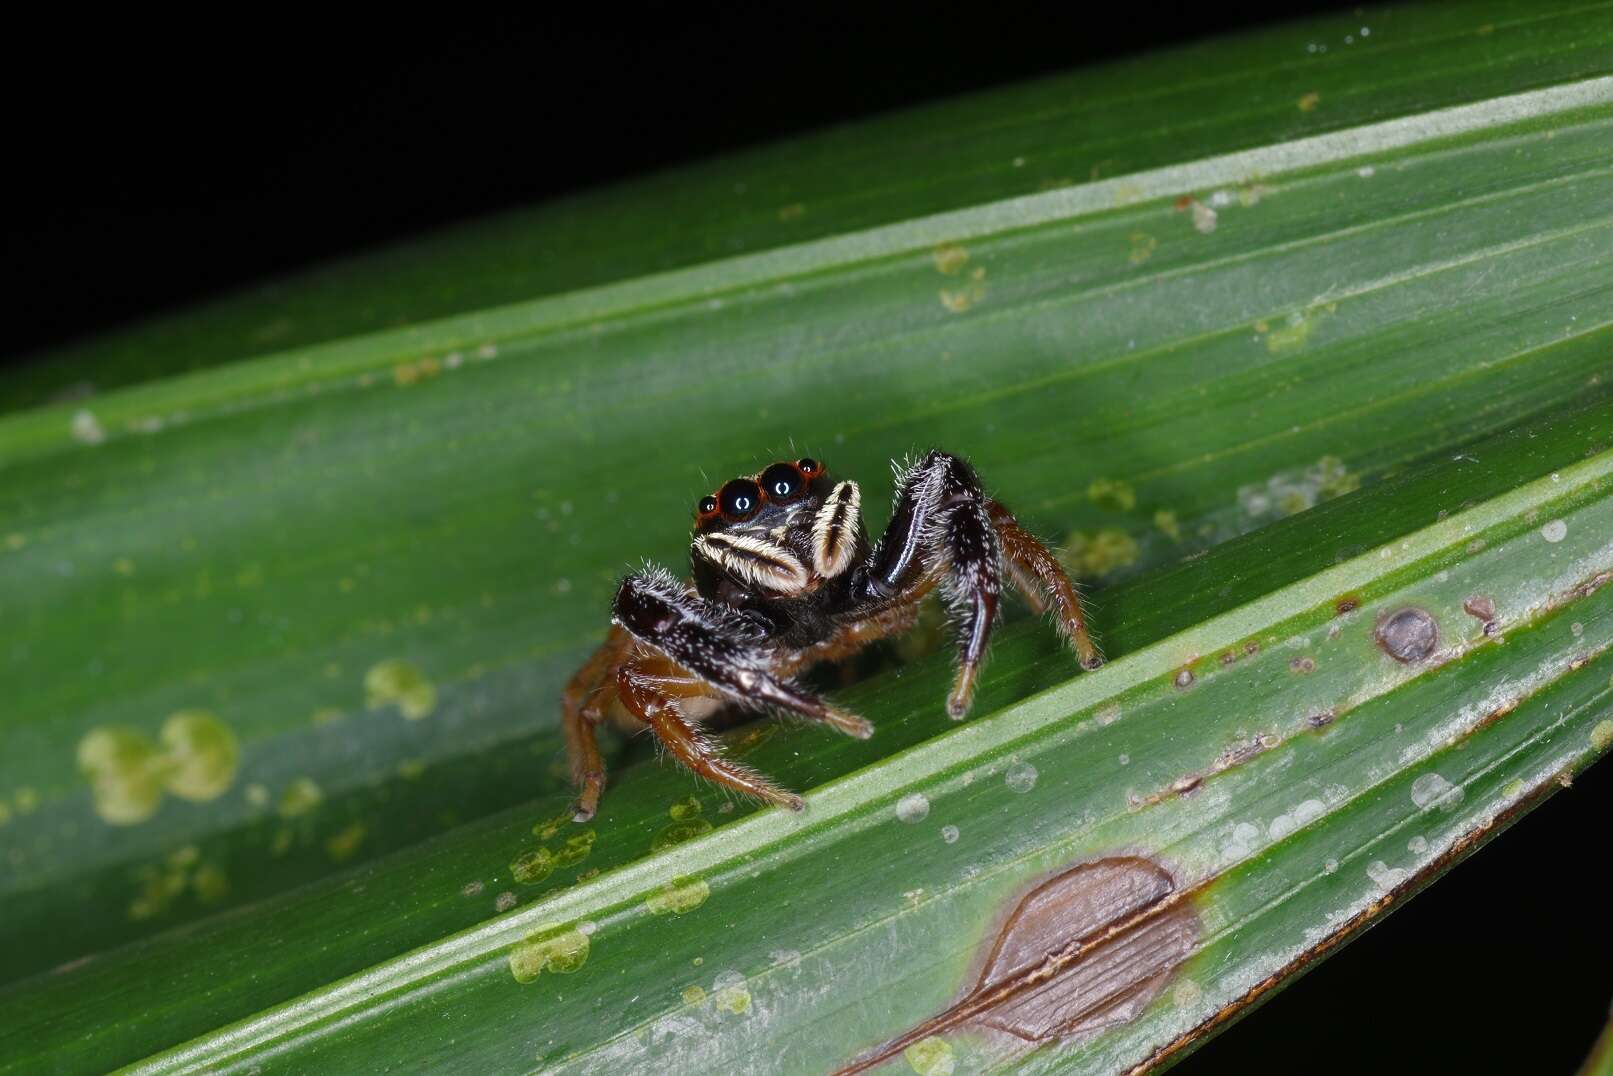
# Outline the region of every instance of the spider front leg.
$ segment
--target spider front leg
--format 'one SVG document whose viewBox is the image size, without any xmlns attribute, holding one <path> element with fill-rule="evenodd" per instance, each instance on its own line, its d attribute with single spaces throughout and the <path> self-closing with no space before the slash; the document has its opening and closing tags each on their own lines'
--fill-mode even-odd
<svg viewBox="0 0 1613 1076">
<path fill-rule="evenodd" d="M 949 715 L 959 720 L 968 712 L 999 605 L 1005 554 L 1012 576 L 1039 609 L 1043 605 L 1038 587 L 1045 588 L 1060 611 L 1060 628 L 1067 634 L 1086 668 L 1102 662 L 1090 641 L 1075 590 L 1050 553 L 1020 527 L 1007 510 L 986 498 L 973 468 L 959 457 L 933 450 L 899 477 L 891 524 L 852 584 L 855 597 L 880 609 L 920 598 L 939 574 L 959 631 L 959 667 L 947 703 Z"/>
<path fill-rule="evenodd" d="M 665 572 L 650 570 L 627 577 L 617 593 L 613 608 L 613 621 L 654 657 L 631 660 L 616 673 L 617 694 L 630 713 L 644 722 L 680 761 L 694 771 L 736 791 L 796 809 L 804 807 L 803 800 L 722 756 L 719 745 L 701 733 L 676 704 L 681 698 L 712 697 L 749 708 L 774 708 L 823 724 L 857 738 L 868 739 L 874 728 L 864 718 L 845 712 L 772 671 L 773 657 L 759 628 L 729 606 L 705 600 Z"/>
<path fill-rule="evenodd" d="M 805 808 L 801 796 L 786 791 L 753 770 L 724 756 L 718 743 L 706 735 L 680 712 L 675 700 L 716 696 L 720 693 L 695 678 L 664 668 L 667 663 L 652 661 L 626 664 L 617 674 L 620 696 L 630 713 L 644 722 L 680 763 L 697 774 L 741 793 L 797 811 Z"/>
</svg>

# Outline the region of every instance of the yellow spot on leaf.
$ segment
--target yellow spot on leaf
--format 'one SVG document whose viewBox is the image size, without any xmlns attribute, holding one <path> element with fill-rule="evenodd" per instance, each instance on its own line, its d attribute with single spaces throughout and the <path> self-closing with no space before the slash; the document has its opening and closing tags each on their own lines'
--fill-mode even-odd
<svg viewBox="0 0 1613 1076">
<path fill-rule="evenodd" d="M 1173 541 L 1181 541 L 1181 530 L 1177 515 L 1174 511 L 1162 510 L 1155 511 L 1153 522 L 1158 529 Z"/>
<path fill-rule="evenodd" d="M 1128 257 L 1131 264 L 1139 266 L 1147 262 L 1159 244 L 1156 238 L 1144 232 L 1138 231 L 1130 234 L 1130 252 Z"/>
<path fill-rule="evenodd" d="M 1590 741 L 1594 749 L 1598 751 L 1606 751 L 1613 746 L 1613 720 L 1602 720 L 1590 731 Z"/>
<path fill-rule="evenodd" d="M 546 846 L 522 852 L 511 864 L 511 873 L 516 882 L 526 885 L 538 884 L 547 878 L 555 869 L 554 856 Z"/>
<path fill-rule="evenodd" d="M 744 1015 L 751 1009 L 752 997 L 745 979 L 736 972 L 721 974 L 714 984 L 713 1003 L 716 1008 L 733 1015 Z"/>
<path fill-rule="evenodd" d="M 367 828 L 362 822 L 353 822 L 326 839 L 324 845 L 328 856 L 334 862 L 340 863 L 351 859 L 358 851 L 367 834 Z"/>
<path fill-rule="evenodd" d="M 970 272 L 967 284 L 955 289 L 940 289 L 939 295 L 942 305 L 950 312 L 961 313 L 970 309 L 986 297 L 988 289 L 985 281 L 986 273 L 984 267 L 978 267 Z"/>
<path fill-rule="evenodd" d="M 781 207 L 778 211 L 778 218 L 782 223 L 798 219 L 805 215 L 806 211 L 805 205 L 801 203 L 794 203 Z"/>
<path fill-rule="evenodd" d="M 709 833 L 714 828 L 712 823 L 702 818 L 697 818 L 671 824 L 658 832 L 652 842 L 652 850 L 659 851 Z"/>
<path fill-rule="evenodd" d="M 215 904 L 221 902 L 228 896 L 230 888 L 227 876 L 221 868 L 213 864 L 201 864 L 193 874 L 190 881 L 191 887 L 200 901 L 205 904 Z"/>
<path fill-rule="evenodd" d="M 240 752 L 238 741 L 232 730 L 213 713 L 202 710 L 187 710 L 170 715 L 160 730 L 160 737 L 166 749 L 166 787 L 173 795 L 196 802 L 212 800 L 225 792 L 232 784 L 238 768 Z"/>
<path fill-rule="evenodd" d="M 1134 204 L 1142 200 L 1144 193 L 1143 189 L 1135 183 L 1127 182 L 1121 182 L 1114 188 L 1113 197 L 1113 206 L 1122 206 Z"/>
<path fill-rule="evenodd" d="M 1127 482 L 1105 478 L 1098 478 L 1091 482 L 1088 488 L 1088 496 L 1097 506 L 1111 511 L 1124 512 L 1132 510 L 1136 504 L 1136 495 L 1133 487 Z"/>
<path fill-rule="evenodd" d="M 545 879 L 556 869 L 574 866 L 584 861 L 591 852 L 597 836 L 593 829 L 584 829 L 570 836 L 558 851 L 545 846 L 522 852 L 511 864 L 512 875 L 518 883 L 530 885 L 537 884 Z M 547 827 L 534 826 L 534 833 Z"/>
<path fill-rule="evenodd" d="M 315 711 L 312 716 L 312 722 L 317 726 L 328 725 L 341 721 L 346 714 L 341 709 L 333 707 L 324 707 Z"/>
<path fill-rule="evenodd" d="M 698 1005 L 704 1002 L 707 996 L 705 991 L 700 985 L 692 985 L 683 989 L 681 997 L 685 1005 L 692 1006 Z"/>
<path fill-rule="evenodd" d="M 675 821 L 682 821 L 694 818 L 702 813 L 702 803 L 692 795 L 685 800 L 671 806 L 668 810 L 669 817 Z"/>
<path fill-rule="evenodd" d="M 676 878 L 645 899 L 644 905 L 653 915 L 681 915 L 699 908 L 710 897 L 710 889 L 705 881 L 697 877 L 686 876 Z"/>
<path fill-rule="evenodd" d="M 370 668 L 365 676 L 366 703 L 371 710 L 395 704 L 407 720 L 417 720 L 427 717 L 434 711 L 437 703 L 436 687 L 416 665 L 400 660 L 393 659 L 380 662 Z"/>
<path fill-rule="evenodd" d="M 304 777 L 293 780 L 283 791 L 279 801 L 278 811 L 281 816 L 289 819 L 305 815 L 313 811 L 323 802 L 324 796 L 321 787 L 311 778 Z"/>
<path fill-rule="evenodd" d="M 1303 311 L 1295 311 L 1289 314 L 1281 325 L 1273 328 L 1263 320 L 1255 324 L 1256 333 L 1263 336 L 1269 354 L 1280 354 L 1301 349 L 1306 345 L 1316 325 L 1336 311 L 1337 303 L 1315 305 Z"/>
<path fill-rule="evenodd" d="M 1319 93 L 1312 91 L 1301 96 L 1297 101 L 1297 105 L 1300 111 L 1308 113 L 1314 111 L 1320 101 L 1320 97 Z"/>
<path fill-rule="evenodd" d="M 395 383 L 405 387 L 438 375 L 442 369 L 441 361 L 434 357 L 425 357 L 413 362 L 402 363 L 394 367 L 393 374 Z"/>
<path fill-rule="evenodd" d="M 969 256 L 966 250 L 961 246 L 953 244 L 944 244 L 935 248 L 932 255 L 936 267 L 941 273 L 949 275 L 957 273 L 969 261 Z"/>
<path fill-rule="evenodd" d="M 1104 575 L 1135 563 L 1139 555 L 1139 544 L 1126 531 L 1116 528 L 1104 528 L 1094 533 L 1074 532 L 1068 538 L 1060 559 L 1076 576 L 1090 578 Z"/>
<path fill-rule="evenodd" d="M 589 938 L 575 924 L 547 926 L 529 935 L 510 949 L 508 960 L 511 973 L 518 983 L 528 983 L 537 979 L 542 972 L 568 974 L 579 970 L 587 960 L 590 948 Z"/>
<path fill-rule="evenodd" d="M 90 781 L 95 811 L 104 821 L 116 825 L 133 825 L 149 819 L 157 810 L 163 794 L 155 745 L 144 733 L 124 727 L 105 727 L 92 730 L 80 740 L 77 750 L 77 763 L 81 773 Z"/>
<path fill-rule="evenodd" d="M 903 1051 L 903 1056 L 913 1071 L 920 1076 L 952 1076 L 956 1064 L 953 1048 L 944 1040 L 936 1036 L 930 1036 L 912 1044 Z"/>
</svg>

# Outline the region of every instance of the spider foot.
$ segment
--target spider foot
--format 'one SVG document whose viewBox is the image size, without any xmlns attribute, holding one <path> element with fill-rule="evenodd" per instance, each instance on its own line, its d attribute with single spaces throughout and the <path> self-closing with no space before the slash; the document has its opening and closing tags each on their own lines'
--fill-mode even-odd
<svg viewBox="0 0 1613 1076">
<path fill-rule="evenodd" d="M 955 721 L 963 721 L 971 707 L 977 681 L 979 666 L 975 664 L 965 664 L 959 670 L 947 702 L 948 716 Z"/>
<path fill-rule="evenodd" d="M 844 734 L 860 740 L 870 739 L 874 732 L 874 726 L 872 722 L 858 715 L 832 707 L 826 707 L 822 720 L 831 727 Z"/>
</svg>

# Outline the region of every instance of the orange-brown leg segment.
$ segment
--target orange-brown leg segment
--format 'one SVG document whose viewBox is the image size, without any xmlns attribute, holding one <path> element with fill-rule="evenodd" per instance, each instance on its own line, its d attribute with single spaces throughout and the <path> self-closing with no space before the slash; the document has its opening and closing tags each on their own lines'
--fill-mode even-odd
<svg viewBox="0 0 1613 1076">
<path fill-rule="evenodd" d="M 1016 586 L 1038 612 L 1044 611 L 1050 598 L 1055 609 L 1057 625 L 1076 652 L 1083 668 L 1091 670 L 1103 665 L 1103 658 L 1089 636 L 1081 603 L 1074 586 L 1060 564 L 1042 543 L 1023 529 L 1005 506 L 990 500 L 988 510 L 1011 576 Z"/>
<path fill-rule="evenodd" d="M 632 661 L 618 670 L 617 681 L 619 695 L 629 711 L 649 726 L 658 738 L 682 764 L 700 776 L 743 794 L 799 811 L 805 807 L 801 797 L 778 787 L 756 772 L 722 755 L 719 745 L 683 716 L 674 701 L 678 698 L 699 697 L 714 694 L 713 689 L 693 677 L 679 677 L 650 662 L 647 669 Z"/>
<path fill-rule="evenodd" d="M 563 692 L 563 730 L 573 779 L 580 792 L 572 813 L 576 821 L 583 822 L 593 818 L 605 784 L 605 772 L 597 741 L 596 728 L 611 703 L 616 687 L 615 673 L 634 645 L 631 636 L 620 627 L 612 627 L 606 640 L 568 682 Z"/>
</svg>

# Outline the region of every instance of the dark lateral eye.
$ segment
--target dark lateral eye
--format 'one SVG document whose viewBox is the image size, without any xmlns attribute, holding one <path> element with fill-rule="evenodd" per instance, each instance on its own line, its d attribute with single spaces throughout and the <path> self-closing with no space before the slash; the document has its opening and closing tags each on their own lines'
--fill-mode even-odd
<svg viewBox="0 0 1613 1076">
<path fill-rule="evenodd" d="M 750 517 L 759 507 L 761 502 L 761 491 L 755 482 L 748 479 L 735 479 L 724 485 L 717 495 L 723 516 L 735 519 Z"/>
<path fill-rule="evenodd" d="M 801 477 L 795 467 L 784 463 L 771 465 L 761 476 L 761 485 L 769 499 L 776 502 L 786 502 L 797 494 L 801 485 Z"/>
<path fill-rule="evenodd" d="M 697 513 L 701 515 L 708 515 L 714 513 L 718 510 L 718 503 L 717 499 L 711 496 L 706 496 L 699 501 L 697 505 Z"/>
<path fill-rule="evenodd" d="M 809 477 L 816 475 L 822 467 L 817 461 L 810 458 L 803 458 L 797 461 L 797 466 L 802 473 Z"/>
</svg>

